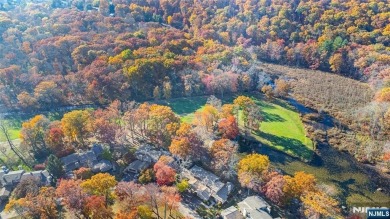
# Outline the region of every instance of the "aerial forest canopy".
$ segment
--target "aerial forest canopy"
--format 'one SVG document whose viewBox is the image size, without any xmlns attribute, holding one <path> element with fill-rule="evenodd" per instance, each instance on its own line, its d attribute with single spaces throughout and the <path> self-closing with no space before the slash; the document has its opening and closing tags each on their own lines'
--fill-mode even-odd
<svg viewBox="0 0 390 219">
<path fill-rule="evenodd" d="M 141 0 L 85 1 L 77 0 L 68 5 L 66 1 L 53 1 L 43 3 L 22 2 L 12 5 L 0 5 L 0 105 L 28 110 L 49 108 L 61 105 L 76 105 L 85 103 L 107 104 L 115 100 L 141 100 L 210 94 L 222 95 L 226 93 L 259 89 L 269 80 L 258 64 L 262 61 L 327 71 L 368 82 L 376 92 L 375 98 L 379 101 L 390 101 L 390 6 L 386 0 L 325 0 L 321 1 L 291 0 L 204 0 L 200 1 L 178 0 Z"/>
</svg>

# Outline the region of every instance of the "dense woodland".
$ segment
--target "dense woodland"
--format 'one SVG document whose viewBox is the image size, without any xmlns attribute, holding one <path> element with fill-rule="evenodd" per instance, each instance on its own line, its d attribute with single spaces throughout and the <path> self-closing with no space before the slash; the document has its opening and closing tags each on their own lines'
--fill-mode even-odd
<svg viewBox="0 0 390 219">
<path fill-rule="evenodd" d="M 16 168 L 19 164 L 36 169 L 46 168 L 55 178 L 54 187 L 42 187 L 33 181 L 24 182 L 16 188 L 6 209 L 24 212 L 30 218 L 58 218 L 63 210 L 76 218 L 162 218 L 162 209 L 173 217 L 182 218 L 177 212 L 181 192 L 185 192 L 189 185 L 176 177 L 178 170 L 168 157 L 161 158 L 153 167 L 142 173 L 138 180 L 140 184 L 119 182 L 121 175 L 93 174 L 86 168 L 75 172 L 76 179 L 66 179 L 59 158 L 80 150 L 86 150 L 95 141 L 106 145 L 105 157 L 123 168 L 133 159 L 133 148 L 143 142 L 150 143 L 186 161 L 198 163 L 222 177 L 262 195 L 275 204 L 287 209 L 295 209 L 297 217 L 337 217 L 340 213 L 339 204 L 311 175 L 300 171 L 293 176 L 284 175 L 270 165 L 268 157 L 257 154 L 244 155 L 239 153 L 238 139 L 242 140 L 243 130 L 258 130 L 262 116 L 252 99 L 241 95 L 231 104 L 222 104 L 220 100 L 212 97 L 201 111 L 196 112 L 192 124 L 185 123 L 167 106 L 146 103 L 140 104 L 131 101 L 157 100 L 204 95 L 215 95 L 221 98 L 229 94 L 261 91 L 267 99 L 290 96 L 317 110 L 318 114 L 308 114 L 303 120 L 321 119 L 325 112 L 337 117 L 339 124 L 325 133 L 308 128 L 309 137 L 318 142 L 327 141 L 332 145 L 349 152 L 361 161 L 390 166 L 390 147 L 387 143 L 390 131 L 390 7 L 386 0 L 329 1 L 243 0 L 209 0 L 199 1 L 177 0 L 114 0 L 111 5 L 106 1 L 72 1 L 70 7 L 64 7 L 59 0 L 44 3 L 23 3 L 0 7 L 0 106 L 10 110 L 33 112 L 62 106 L 92 104 L 107 107 L 100 109 L 75 110 L 54 121 L 42 115 L 37 115 L 22 124 L 20 149 L 9 142 L 10 148 L 18 158 L 18 162 L 1 161 L 4 165 Z M 305 72 L 264 64 L 266 62 L 314 70 Z M 7 134 L 6 124 L 0 122 L 0 132 Z M 62 198 L 62 203 L 55 202 L 57 198 Z"/>
<path fill-rule="evenodd" d="M 19 107 L 28 110 L 36 108 L 49 108 L 55 105 L 75 105 L 83 103 L 107 104 L 115 100 L 162 98 L 216 93 L 222 95 L 227 92 L 257 89 L 267 82 L 267 78 L 257 66 L 259 60 L 328 71 L 370 82 L 374 90 L 378 90 L 376 97 L 379 101 L 387 101 L 389 97 L 388 79 L 389 75 L 390 10 L 386 1 L 180 1 L 131 1 L 112 1 L 115 8 L 115 17 L 109 17 L 110 5 L 105 1 L 72 1 L 72 9 L 64 8 L 54 9 L 59 5 L 55 1 L 44 4 L 22 4 L 1 13 L 0 46 L 1 102 L 8 107 Z M 82 11 L 92 5 L 99 7 L 100 11 Z"/>
</svg>

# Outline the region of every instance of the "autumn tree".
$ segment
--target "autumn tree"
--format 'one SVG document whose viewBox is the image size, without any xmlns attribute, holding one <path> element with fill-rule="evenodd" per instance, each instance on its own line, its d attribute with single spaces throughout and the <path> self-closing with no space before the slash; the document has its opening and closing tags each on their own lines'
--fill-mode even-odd
<svg viewBox="0 0 390 219">
<path fill-rule="evenodd" d="M 188 182 L 188 180 L 184 180 L 180 181 L 180 182 L 176 184 L 176 186 L 179 192 L 182 193 L 186 191 L 189 187 L 190 186 Z"/>
<path fill-rule="evenodd" d="M 83 180 L 89 179 L 94 175 L 91 169 L 89 168 L 82 167 L 78 169 L 73 171 L 74 175 L 75 175 L 76 179 Z"/>
<path fill-rule="evenodd" d="M 61 121 L 62 128 L 65 135 L 67 137 L 72 141 L 74 142 L 78 142 L 82 145 L 85 145 L 85 141 L 92 129 L 91 124 L 91 114 L 89 111 L 85 110 L 76 110 L 65 114 L 64 115 Z"/>
<path fill-rule="evenodd" d="M 221 134 L 222 134 L 222 138 L 233 139 L 235 139 L 239 134 L 239 129 L 237 123 L 237 122 L 234 116 L 230 116 L 226 118 L 220 120 L 218 124 L 218 129 Z"/>
<path fill-rule="evenodd" d="M 168 82 L 164 82 L 163 87 L 163 96 L 166 100 L 167 99 L 171 98 L 172 94 L 172 86 L 170 81 L 166 81 Z"/>
<path fill-rule="evenodd" d="M 337 216 L 340 212 L 338 206 L 338 202 L 334 199 L 328 196 L 328 195 L 321 191 L 309 191 L 302 195 L 301 198 L 303 204 L 305 216 L 309 218 L 314 217 L 333 217 Z"/>
<path fill-rule="evenodd" d="M 86 202 L 87 195 L 83 190 L 80 185 L 82 182 L 79 180 L 67 180 L 63 179 L 65 180 L 60 180 L 55 192 L 57 197 L 61 198 L 63 204 L 67 209 L 69 211 L 78 217 L 84 214 L 83 213 L 83 212 Z"/>
<path fill-rule="evenodd" d="M 45 139 L 45 134 L 47 130 L 49 127 L 50 121 L 45 116 L 41 115 L 38 115 L 27 121 L 22 124 L 22 129 L 20 133 L 20 136 L 22 141 L 22 145 L 23 145 L 33 152 L 36 157 L 40 157 L 44 156 L 47 152 L 47 149 Z"/>
<path fill-rule="evenodd" d="M 238 161 L 237 152 L 237 145 L 233 142 L 228 139 L 215 140 L 211 148 L 211 155 L 213 159 L 212 161 L 213 167 L 216 171 L 224 176 L 224 177 L 229 178 L 236 174 L 234 170 L 235 166 L 236 166 Z"/>
<path fill-rule="evenodd" d="M 106 200 L 104 196 L 101 196 L 93 195 L 86 198 L 86 202 L 85 206 L 83 210 L 85 215 L 86 215 L 90 218 L 103 219 L 109 219 L 113 218 L 113 214 L 112 209 L 111 207 L 106 205 Z"/>
<path fill-rule="evenodd" d="M 28 195 L 27 197 L 15 200 L 11 200 L 5 207 L 5 211 L 9 211 L 14 210 L 18 213 L 25 216 L 32 218 L 58 218 L 58 213 L 55 194 L 55 189 L 52 187 L 42 187 L 39 192 L 36 196 Z"/>
<path fill-rule="evenodd" d="M 141 184 L 145 184 L 149 183 L 153 181 L 155 181 L 155 174 L 153 170 L 154 169 L 149 168 L 141 172 L 140 176 L 139 176 L 138 180 Z"/>
<path fill-rule="evenodd" d="M 52 106 L 57 105 L 62 102 L 62 98 L 61 89 L 57 87 L 59 86 L 53 81 L 42 81 L 35 87 L 34 92 L 34 96 L 41 106 L 42 107 L 48 107 Z"/>
<path fill-rule="evenodd" d="M 58 121 L 54 121 L 49 125 L 48 129 L 45 134 L 45 141 L 47 145 L 51 152 L 55 154 L 56 156 L 61 157 L 65 156 L 69 154 L 73 151 L 73 148 L 69 145 L 65 143 L 65 135 L 62 129 L 61 123 Z"/>
<path fill-rule="evenodd" d="M 222 105 L 220 114 L 220 118 L 227 118 L 231 116 L 233 116 L 237 114 L 236 109 L 237 111 L 237 107 L 233 104 L 226 104 Z"/>
<path fill-rule="evenodd" d="M 81 187 L 85 190 L 84 191 L 91 195 L 100 196 L 104 197 L 105 203 L 107 203 L 113 200 L 113 196 L 112 195 L 111 190 L 117 183 L 114 176 L 111 175 L 107 173 L 99 173 L 91 177 L 91 179 L 86 180 L 81 183 Z"/>
<path fill-rule="evenodd" d="M 377 93 L 375 97 L 376 100 L 380 102 L 390 102 L 390 87 L 385 87 L 387 88 L 384 88 L 377 92 Z"/>
<path fill-rule="evenodd" d="M 217 121 L 218 121 L 218 110 L 214 107 L 210 105 L 206 104 L 202 110 L 197 112 L 195 112 L 193 123 L 195 125 L 203 127 L 208 131 L 213 130 L 214 126 L 215 126 Z"/>
<path fill-rule="evenodd" d="M 11 197 L 11 199 L 17 199 L 24 198 L 28 196 L 34 196 L 38 195 L 40 186 L 40 181 L 33 177 L 29 177 L 22 179 L 17 185 L 13 191 Z"/>
<path fill-rule="evenodd" d="M 315 191 L 315 187 L 316 181 L 315 177 L 311 174 L 308 174 L 304 172 L 300 171 L 301 172 L 296 172 L 293 177 L 289 176 L 284 176 L 286 182 L 283 188 L 283 191 L 286 195 L 287 200 L 289 200 L 293 198 L 299 199 L 305 192 L 308 192 Z"/>
<path fill-rule="evenodd" d="M 242 109 L 242 117 L 245 127 L 250 127 L 250 128 L 255 130 L 259 122 L 260 118 L 259 110 L 257 106 L 254 101 L 250 98 L 245 96 L 239 96 L 234 100 L 234 104 L 238 106 L 241 111 Z"/>
<path fill-rule="evenodd" d="M 274 93 L 273 89 L 271 85 L 266 85 L 261 88 L 261 92 L 263 92 L 268 99 L 272 99 L 274 95 Z"/>
<path fill-rule="evenodd" d="M 169 149 L 171 153 L 180 157 L 183 159 L 188 160 L 188 159 L 193 160 L 199 160 L 203 156 L 204 152 L 202 145 L 203 142 L 199 139 L 198 135 L 194 132 L 192 126 L 187 123 L 184 122 L 180 123 L 179 128 L 175 128 L 175 132 L 170 146 Z"/>
<path fill-rule="evenodd" d="M 175 180 L 176 172 L 174 169 L 167 165 L 164 165 L 160 167 L 156 168 L 157 167 L 156 164 L 154 170 L 156 173 L 156 179 L 158 184 L 161 185 L 171 185 Z"/>
<path fill-rule="evenodd" d="M 178 208 L 178 204 L 181 200 L 181 197 L 176 187 L 172 187 L 164 186 L 162 188 L 161 186 L 161 191 L 160 198 L 159 202 L 160 202 L 164 210 L 164 218 L 168 217 L 166 216 L 168 215 L 174 217 L 178 215 L 173 215 L 173 211 L 176 210 L 177 212 Z"/>
<path fill-rule="evenodd" d="M 283 189 L 285 185 L 286 181 L 284 177 L 280 174 L 275 172 L 270 178 L 270 180 L 266 183 L 262 189 L 262 190 L 267 198 L 271 200 L 273 202 L 279 205 L 283 204 L 284 193 Z"/>
<path fill-rule="evenodd" d="M 115 189 L 114 193 L 115 193 L 117 201 L 121 208 L 123 212 L 130 213 L 128 212 L 136 211 L 136 210 L 138 206 L 143 204 L 146 202 L 146 198 L 144 194 L 145 191 L 143 187 L 139 184 L 137 184 L 133 182 L 119 182 Z"/>
<path fill-rule="evenodd" d="M 147 126 L 147 134 L 150 140 L 164 147 L 167 147 L 170 143 L 170 136 L 168 131 L 167 128 L 169 124 L 175 123 L 179 122 L 179 119 L 175 114 L 170 107 L 154 104 L 150 106 L 148 115 Z"/>
<path fill-rule="evenodd" d="M 243 110 L 250 105 L 251 105 L 255 104 L 253 100 L 249 97 L 245 96 L 238 96 L 234 101 L 233 100 L 234 104 L 239 106 L 241 110 Z"/>
<path fill-rule="evenodd" d="M 181 138 L 176 138 L 172 140 L 171 144 L 169 147 L 169 151 L 173 154 L 183 158 L 186 158 L 190 153 L 191 148 L 191 144 L 188 138 L 184 137 L 179 137 Z"/>
<path fill-rule="evenodd" d="M 11 139 L 9 129 L 9 124 L 4 119 L 0 117 L 0 131 L 3 135 L 5 138 L 7 142 L 9 147 L 14 154 L 27 166 L 29 166 L 29 164 L 26 160 L 26 159 L 19 149 L 16 147 Z"/>
<path fill-rule="evenodd" d="M 242 113 L 247 116 L 244 117 L 244 125 L 252 130 L 256 131 L 258 130 L 260 126 L 260 122 L 262 121 L 262 117 L 261 112 L 258 106 L 256 105 L 251 105 L 245 109 L 247 110 Z"/>
<path fill-rule="evenodd" d="M 263 180 L 263 176 L 268 170 L 270 163 L 269 158 L 265 155 L 255 154 L 251 154 L 246 156 L 240 160 L 237 167 L 238 169 L 238 178 L 242 186 L 246 187 L 251 189 L 258 190 Z"/>
<path fill-rule="evenodd" d="M 275 92 L 278 96 L 283 97 L 287 96 L 290 88 L 288 82 L 284 81 L 286 80 L 281 79 L 277 79 L 276 81 L 275 79 Z"/>
<path fill-rule="evenodd" d="M 156 101 L 157 100 L 161 99 L 161 92 L 159 86 L 156 86 L 153 91 L 153 97 Z"/>
</svg>

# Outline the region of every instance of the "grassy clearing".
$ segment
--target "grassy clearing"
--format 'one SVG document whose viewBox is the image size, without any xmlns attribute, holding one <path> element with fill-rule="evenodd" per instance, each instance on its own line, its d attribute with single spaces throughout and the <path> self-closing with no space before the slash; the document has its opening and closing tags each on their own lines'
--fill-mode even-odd
<svg viewBox="0 0 390 219">
<path fill-rule="evenodd" d="M 277 101 L 273 103 L 264 100 L 257 96 L 252 96 L 262 113 L 264 121 L 260 124 L 260 131 L 252 132 L 252 136 L 257 140 L 270 147 L 284 152 L 292 156 L 308 160 L 310 159 L 313 153 L 313 144 L 311 140 L 306 137 L 306 133 L 303 125 L 297 112 L 287 104 L 285 102 Z M 194 117 L 194 112 L 202 110 L 203 107 L 207 100 L 207 97 L 196 97 L 194 98 L 180 98 L 165 104 L 172 108 L 181 118 L 183 122 L 191 123 Z M 225 103 L 231 103 L 234 97 L 227 97 L 222 101 Z M 239 119 L 240 124 L 242 127 L 242 119 Z"/>
<path fill-rule="evenodd" d="M 32 118 L 36 115 L 39 115 L 39 112 L 38 114 L 31 114 L 15 115 L 7 117 L 4 118 L 5 122 L 9 128 L 9 133 L 12 141 L 13 140 L 19 139 L 19 137 L 23 122 L 28 120 Z M 65 112 L 46 112 L 44 113 L 40 113 L 40 114 L 44 115 L 49 119 L 52 121 L 56 120 L 60 120 Z M 1 134 L 0 132 L 0 142 L 2 142 L 6 141 L 6 139 L 2 132 Z"/>
<path fill-rule="evenodd" d="M 6 124 L 8 125 L 9 129 L 9 133 L 11 140 L 14 140 L 19 138 L 20 130 L 21 130 L 21 126 L 23 121 L 21 117 L 17 116 L 16 117 L 8 118 L 6 118 L 4 119 Z M 3 133 L 0 133 L 0 142 L 2 142 L 6 141 L 6 139 Z"/>
<path fill-rule="evenodd" d="M 310 160 L 313 154 L 313 142 L 308 138 L 302 122 L 298 113 L 288 105 L 286 103 L 279 101 L 272 103 L 253 97 L 257 105 L 259 106 L 263 116 L 263 120 L 260 125 L 260 129 L 258 131 L 252 132 L 252 136 L 263 144 L 284 152 L 292 156 L 308 160 Z"/>
</svg>

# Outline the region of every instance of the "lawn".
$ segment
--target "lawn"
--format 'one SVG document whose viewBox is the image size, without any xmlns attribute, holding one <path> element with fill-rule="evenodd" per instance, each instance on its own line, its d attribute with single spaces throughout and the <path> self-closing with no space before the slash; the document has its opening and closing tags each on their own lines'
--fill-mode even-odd
<svg viewBox="0 0 390 219">
<path fill-rule="evenodd" d="M 19 136 L 21 128 L 22 121 L 18 118 L 6 118 L 5 121 L 6 125 L 7 123 L 9 133 L 11 140 L 14 140 L 19 138 Z M 3 133 L 0 133 L 0 142 L 2 142 L 6 141 L 6 139 Z"/>
<path fill-rule="evenodd" d="M 275 149 L 282 151 L 292 156 L 308 160 L 310 160 L 313 153 L 313 143 L 308 137 L 307 139 L 305 130 L 298 113 L 290 106 L 284 102 L 280 101 L 274 101 L 274 103 L 260 99 L 260 97 L 252 96 L 262 113 L 264 121 L 260 123 L 260 128 L 257 132 L 252 132 L 252 136 L 263 144 Z M 191 123 L 194 117 L 194 112 L 198 111 L 202 109 L 207 100 L 207 97 L 195 97 L 193 98 L 179 98 L 169 102 L 164 103 L 172 108 L 174 112 L 180 116 L 182 121 Z M 226 97 L 223 103 L 231 103 L 233 98 L 231 97 Z M 240 125 L 242 128 L 242 119 L 239 119 Z"/>
<path fill-rule="evenodd" d="M 4 118 L 6 124 L 8 128 L 11 140 L 15 140 L 19 138 L 20 132 L 22 127 L 22 123 L 32 118 L 36 115 L 39 115 L 37 114 L 20 114 L 22 115 L 18 115 L 8 116 Z M 45 113 L 40 113 L 46 116 L 50 121 L 59 120 L 60 120 L 65 112 L 43 112 Z M 6 139 L 3 133 L 0 133 L 0 142 L 2 142 L 6 141 Z"/>
<path fill-rule="evenodd" d="M 269 102 L 253 97 L 256 103 L 260 108 L 263 120 L 258 131 L 252 132 L 252 136 L 263 144 L 284 152 L 292 156 L 304 159 L 305 160 L 310 160 L 313 154 L 313 142 L 308 138 L 302 122 L 298 113 L 290 106 L 284 102 L 280 101 Z"/>
</svg>

